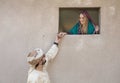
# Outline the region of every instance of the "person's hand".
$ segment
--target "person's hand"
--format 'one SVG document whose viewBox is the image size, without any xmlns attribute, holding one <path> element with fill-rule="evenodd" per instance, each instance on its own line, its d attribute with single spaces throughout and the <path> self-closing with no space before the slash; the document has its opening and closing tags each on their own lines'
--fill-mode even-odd
<svg viewBox="0 0 120 83">
<path fill-rule="evenodd" d="M 59 39 L 64 37 L 66 34 L 65 32 L 60 32 L 57 36 Z"/>
<path fill-rule="evenodd" d="M 58 43 L 62 40 L 61 39 L 68 33 L 62 32 L 61 32 L 58 34 L 57 35 L 55 42 Z"/>
<path fill-rule="evenodd" d="M 95 28 L 95 32 L 98 33 L 99 31 L 99 27 L 97 25 Z"/>
</svg>

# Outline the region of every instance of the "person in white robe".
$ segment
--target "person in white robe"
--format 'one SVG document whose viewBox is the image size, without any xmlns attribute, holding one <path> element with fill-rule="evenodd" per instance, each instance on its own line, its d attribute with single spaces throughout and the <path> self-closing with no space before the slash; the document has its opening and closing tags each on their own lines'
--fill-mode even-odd
<svg viewBox="0 0 120 83">
<path fill-rule="evenodd" d="M 58 46 L 61 40 L 64 36 L 66 33 L 62 32 L 60 33 L 56 36 L 56 37 L 55 41 L 51 47 L 48 51 L 49 52 L 45 53 L 41 50 L 43 49 L 37 48 L 35 49 L 28 54 L 27 59 L 28 62 L 30 66 L 30 68 L 28 72 L 28 76 L 27 83 L 50 83 L 50 80 L 47 72 L 46 69 L 49 62 L 50 61 L 55 58 L 55 57 L 57 54 L 58 50 Z"/>
</svg>

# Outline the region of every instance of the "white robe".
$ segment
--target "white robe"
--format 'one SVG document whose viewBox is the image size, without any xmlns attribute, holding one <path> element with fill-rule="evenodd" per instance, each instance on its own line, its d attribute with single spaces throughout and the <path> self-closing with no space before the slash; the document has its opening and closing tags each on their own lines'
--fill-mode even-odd
<svg viewBox="0 0 120 83">
<path fill-rule="evenodd" d="M 56 55 L 58 51 L 58 49 L 57 45 L 54 44 L 45 55 L 46 55 L 45 59 L 46 57 L 46 62 L 44 66 L 43 67 L 43 71 L 39 71 L 34 68 L 34 65 L 30 65 L 30 69 L 28 73 L 28 76 L 27 83 L 50 83 L 49 77 L 47 72 L 46 69 L 49 61 L 53 59 Z"/>
</svg>

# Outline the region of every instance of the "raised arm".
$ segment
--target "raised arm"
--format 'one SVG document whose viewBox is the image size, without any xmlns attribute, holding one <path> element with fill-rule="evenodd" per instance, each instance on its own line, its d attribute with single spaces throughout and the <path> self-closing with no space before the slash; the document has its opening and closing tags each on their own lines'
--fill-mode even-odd
<svg viewBox="0 0 120 83">
<path fill-rule="evenodd" d="M 50 60 L 54 59 L 58 52 L 58 46 L 60 42 L 66 33 L 62 32 L 59 32 L 61 33 L 57 34 L 56 38 L 52 46 L 45 55 L 46 55 L 47 58 L 48 56 L 48 60 Z"/>
</svg>

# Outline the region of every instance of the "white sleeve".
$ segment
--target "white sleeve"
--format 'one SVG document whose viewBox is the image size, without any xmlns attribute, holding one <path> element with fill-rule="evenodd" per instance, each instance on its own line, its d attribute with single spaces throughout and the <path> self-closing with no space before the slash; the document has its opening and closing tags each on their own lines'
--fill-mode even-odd
<svg viewBox="0 0 120 83">
<path fill-rule="evenodd" d="M 58 46 L 54 44 L 53 44 L 51 48 L 50 48 L 46 54 L 46 56 L 48 59 L 48 61 L 54 59 L 58 52 Z"/>
</svg>

